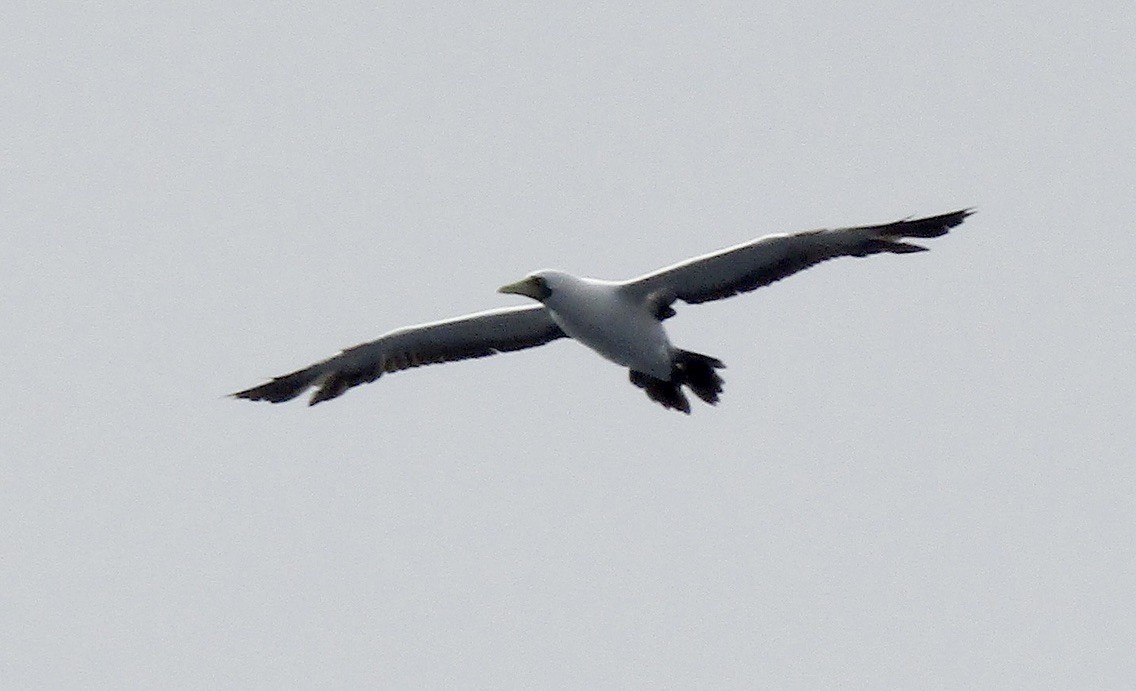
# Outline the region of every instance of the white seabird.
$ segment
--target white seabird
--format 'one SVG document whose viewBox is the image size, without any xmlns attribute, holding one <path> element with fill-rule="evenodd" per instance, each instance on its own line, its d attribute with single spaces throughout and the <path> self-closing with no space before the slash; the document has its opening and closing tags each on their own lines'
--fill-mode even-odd
<svg viewBox="0 0 1136 691">
<path fill-rule="evenodd" d="M 538 346 L 563 337 L 572 337 L 614 363 L 629 369 L 630 381 L 667 409 L 691 412 L 683 386 L 709 404 L 717 404 L 723 381 L 715 370 L 725 367 L 719 359 L 673 347 L 661 322 L 674 315 L 673 302 L 696 304 L 748 292 L 829 259 L 844 256 L 862 257 L 879 253 L 911 253 L 927 250 L 902 239 L 941 237 L 972 213 L 968 208 L 942 215 L 879 225 L 773 235 L 684 261 L 623 282 L 596 280 L 550 270 L 537 271 L 497 291 L 530 297 L 540 304 L 492 310 L 394 330 L 373 341 L 344 350 L 340 354 L 231 396 L 277 403 L 295 398 L 310 387 L 315 387 L 309 406 L 338 396 L 351 387 L 376 380 L 385 373 L 431 364 L 473 358 Z"/>
</svg>

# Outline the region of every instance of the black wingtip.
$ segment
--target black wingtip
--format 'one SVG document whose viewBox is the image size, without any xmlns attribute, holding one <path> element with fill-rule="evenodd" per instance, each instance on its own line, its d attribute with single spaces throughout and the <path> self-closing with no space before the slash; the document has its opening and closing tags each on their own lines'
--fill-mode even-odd
<svg viewBox="0 0 1136 691">
<path fill-rule="evenodd" d="M 968 207 L 957 211 L 948 213 L 941 216 L 944 220 L 949 229 L 962 224 L 965 219 L 977 212 L 976 207 Z"/>
<path fill-rule="evenodd" d="M 281 403 L 293 399 L 305 391 L 312 383 L 315 377 L 315 368 L 306 368 L 289 374 L 274 378 L 264 384 L 228 395 L 232 398 L 256 401 L 267 401 L 273 403 Z"/>
<path fill-rule="evenodd" d="M 939 215 L 915 219 L 906 219 L 890 224 L 882 235 L 901 237 L 933 238 L 947 234 L 949 230 L 962 224 L 965 219 L 976 212 L 972 207 L 959 210 Z"/>
</svg>

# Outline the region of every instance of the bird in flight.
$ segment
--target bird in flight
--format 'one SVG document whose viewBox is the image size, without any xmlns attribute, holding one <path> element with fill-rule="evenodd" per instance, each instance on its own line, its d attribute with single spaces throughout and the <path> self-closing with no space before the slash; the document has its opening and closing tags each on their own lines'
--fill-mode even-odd
<svg viewBox="0 0 1136 691">
<path fill-rule="evenodd" d="M 355 386 L 374 381 L 384 374 L 425 365 L 481 357 L 539 346 L 564 337 L 575 339 L 615 364 L 628 368 L 630 381 L 663 407 L 690 414 L 690 406 L 683 387 L 708 404 L 717 404 L 724 383 L 717 371 L 725 366 L 719 359 L 672 346 L 662 322 L 675 315 L 674 302 L 697 304 L 752 291 L 826 260 L 844 256 L 862 257 L 880 253 L 907 254 L 928 249 L 904 239 L 940 237 L 963 222 L 973 211 L 966 209 L 941 215 L 872 226 L 826 229 L 774 235 L 687 260 L 623 282 L 585 278 L 554 270 L 537 271 L 497 291 L 532 298 L 537 304 L 491 310 L 393 330 L 370 342 L 351 347 L 330 358 L 237 393 L 232 397 L 277 403 L 289 400 L 314 387 L 309 406 L 334 398 Z"/>
</svg>

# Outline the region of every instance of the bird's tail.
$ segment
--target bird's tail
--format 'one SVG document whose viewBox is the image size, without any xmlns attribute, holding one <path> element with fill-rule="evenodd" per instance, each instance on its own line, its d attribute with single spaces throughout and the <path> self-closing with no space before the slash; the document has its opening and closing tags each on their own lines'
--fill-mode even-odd
<svg viewBox="0 0 1136 691">
<path fill-rule="evenodd" d="M 716 404 L 723 389 L 723 379 L 714 371 L 725 367 L 724 363 L 717 359 L 709 356 L 689 351 L 677 350 L 672 365 L 672 380 L 679 384 L 685 385 L 703 401 L 712 405 Z"/>
<path fill-rule="evenodd" d="M 664 408 L 678 410 L 686 414 L 690 414 L 690 404 L 681 387 L 686 386 L 703 401 L 712 405 L 718 404 L 719 395 L 723 390 L 723 380 L 715 370 L 726 367 L 720 360 L 706 355 L 683 350 L 676 350 L 672 360 L 672 369 L 670 379 L 665 381 L 634 370 L 630 370 L 630 380 L 636 386 L 645 390 L 649 398 L 661 404 Z"/>
</svg>

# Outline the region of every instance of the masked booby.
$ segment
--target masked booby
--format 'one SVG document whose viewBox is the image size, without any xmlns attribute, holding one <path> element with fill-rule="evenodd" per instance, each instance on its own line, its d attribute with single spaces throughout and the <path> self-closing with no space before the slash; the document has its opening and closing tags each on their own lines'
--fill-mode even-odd
<svg viewBox="0 0 1136 691">
<path fill-rule="evenodd" d="M 236 393 L 232 397 L 278 403 L 292 399 L 314 386 L 309 406 L 334 398 L 356 385 L 371 382 L 388 373 L 424 365 L 474 358 L 534 347 L 565 337 L 573 338 L 617 365 L 628 368 L 631 382 L 665 408 L 690 413 L 684 386 L 706 403 L 717 404 L 723 381 L 716 371 L 725 365 L 716 358 L 673 347 L 661 322 L 675 315 L 674 302 L 697 304 L 751 291 L 827 260 L 843 256 L 861 257 L 881 253 L 903 254 L 925 251 L 926 247 L 902 241 L 907 238 L 935 238 L 960 225 L 973 210 L 965 209 L 946 214 L 879 225 L 770 235 L 713 253 L 689 259 L 630 280 L 616 282 L 579 277 L 559 271 L 541 270 L 497 291 L 533 298 L 538 304 L 498 309 L 398 329 L 310 366 Z"/>
</svg>

